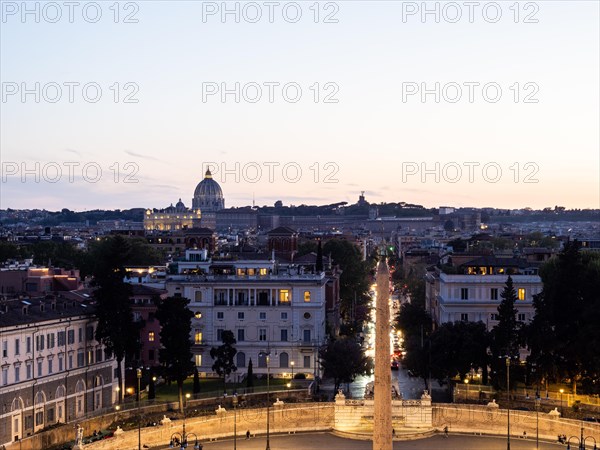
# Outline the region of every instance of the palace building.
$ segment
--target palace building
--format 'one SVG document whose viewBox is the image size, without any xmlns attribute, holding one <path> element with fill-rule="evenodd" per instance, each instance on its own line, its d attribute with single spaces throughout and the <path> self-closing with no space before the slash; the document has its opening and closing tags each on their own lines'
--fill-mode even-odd
<svg viewBox="0 0 600 450">
<path fill-rule="evenodd" d="M 210 170 L 206 170 L 204 179 L 199 182 L 195 189 L 191 208 L 186 207 L 180 198 L 174 207 L 172 203 L 169 207 L 162 209 L 146 209 L 144 216 L 144 228 L 147 232 L 156 231 L 175 231 L 202 227 L 214 229 L 216 225 L 216 213 L 224 208 L 224 199 L 222 190 L 220 186 L 213 178 Z"/>
</svg>

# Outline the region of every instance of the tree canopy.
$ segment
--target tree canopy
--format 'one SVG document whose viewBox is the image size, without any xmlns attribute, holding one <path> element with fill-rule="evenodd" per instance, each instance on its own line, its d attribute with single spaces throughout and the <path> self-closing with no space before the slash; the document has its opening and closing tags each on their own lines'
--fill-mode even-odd
<svg viewBox="0 0 600 450">
<path fill-rule="evenodd" d="M 211 369 L 216 372 L 218 375 L 223 377 L 224 385 L 227 376 L 238 370 L 234 362 L 234 358 L 237 352 L 234 346 L 236 343 L 233 332 L 230 330 L 223 330 L 221 337 L 222 345 L 211 348 L 210 355 L 214 362 Z"/>
<path fill-rule="evenodd" d="M 169 378 L 176 381 L 178 387 L 180 411 L 183 411 L 183 383 L 188 376 L 192 374 L 195 366 L 192 360 L 191 344 L 191 321 L 193 314 L 188 308 L 189 300 L 182 297 L 168 297 L 160 302 L 156 314 L 161 326 L 160 336 L 161 342 L 161 348 L 159 352 L 159 360 Z"/>
<path fill-rule="evenodd" d="M 572 382 L 575 393 L 578 379 L 587 393 L 600 393 L 600 334 L 597 327 L 600 321 L 600 255 L 592 252 L 581 252 L 579 241 L 572 241 L 567 243 L 557 258 L 552 258 L 541 268 L 540 273 L 543 283 L 543 291 L 534 299 L 535 315 L 534 319 L 528 328 L 527 337 L 531 351 L 530 362 L 535 365 L 540 378 L 568 377 Z"/>
<path fill-rule="evenodd" d="M 337 391 L 341 383 L 348 383 L 353 381 L 357 376 L 366 374 L 370 372 L 372 367 L 372 361 L 365 355 L 361 346 L 356 340 L 351 337 L 342 337 L 335 340 L 330 340 L 327 345 L 320 349 L 320 358 L 325 377 L 331 377 L 334 381 L 335 391 Z"/>
<path fill-rule="evenodd" d="M 94 283 L 97 287 L 93 294 L 98 322 L 96 333 L 96 339 L 104 344 L 106 348 L 110 353 L 114 354 L 118 364 L 119 394 L 119 402 L 122 397 L 123 388 L 122 379 L 122 362 L 125 357 L 133 355 L 139 347 L 139 325 L 134 322 L 130 302 L 131 286 L 123 281 L 125 276 L 125 264 L 130 254 L 131 248 L 127 240 L 119 236 L 115 236 L 105 240 L 98 246 L 97 255 L 93 269 Z"/>
<path fill-rule="evenodd" d="M 487 351 L 489 343 L 489 336 L 484 322 L 465 322 L 459 321 L 444 323 L 431 334 L 431 365 L 432 375 L 442 382 L 457 376 L 462 380 L 472 369 L 476 370 L 481 368 L 484 375 L 483 384 L 487 382 L 486 376 L 487 372 L 488 356 Z"/>
</svg>

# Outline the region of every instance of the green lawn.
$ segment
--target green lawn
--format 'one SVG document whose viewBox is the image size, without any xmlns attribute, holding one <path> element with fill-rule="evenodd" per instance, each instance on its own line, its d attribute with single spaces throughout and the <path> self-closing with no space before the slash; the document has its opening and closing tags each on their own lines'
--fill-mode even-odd
<svg viewBox="0 0 600 450">
<path fill-rule="evenodd" d="M 220 397 L 224 392 L 222 379 L 210 379 L 200 379 L 200 393 L 195 398 Z M 173 382 L 171 385 L 165 384 L 156 387 L 156 401 L 178 401 L 178 395 L 177 384 Z M 242 383 L 227 383 L 227 394 L 231 395 L 235 392 L 240 394 L 248 392 L 245 381 Z M 278 390 L 285 389 L 289 379 L 271 379 L 270 384 L 271 390 Z M 257 379 L 254 382 L 253 392 L 263 392 L 267 390 L 267 379 Z M 183 391 L 184 395 L 188 393 L 193 396 L 193 378 L 189 377 L 184 383 Z"/>
</svg>

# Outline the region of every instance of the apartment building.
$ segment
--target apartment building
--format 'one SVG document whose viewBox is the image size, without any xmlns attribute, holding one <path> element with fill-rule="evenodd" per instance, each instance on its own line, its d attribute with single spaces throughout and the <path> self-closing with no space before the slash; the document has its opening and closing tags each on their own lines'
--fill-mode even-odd
<svg viewBox="0 0 600 450">
<path fill-rule="evenodd" d="M 305 373 L 309 379 L 320 374 L 318 364 L 318 349 L 326 340 L 326 301 L 327 283 L 331 281 L 324 271 L 317 272 L 312 264 L 278 263 L 273 254 L 256 254 L 249 258 L 239 257 L 231 258 L 209 259 L 205 250 L 188 249 L 184 261 L 178 262 L 178 274 L 168 278 L 166 288 L 170 296 L 181 296 L 191 300 L 189 307 L 194 313 L 192 324 L 194 360 L 201 376 L 216 376 L 212 369 L 213 361 L 209 354 L 211 348 L 222 344 L 221 337 L 224 330 L 232 330 L 237 341 L 235 346 L 238 351 L 235 360 L 238 370 L 233 378 L 241 379 L 246 373 L 251 358 L 255 374 L 267 373 L 267 353 L 269 357 L 269 371 L 276 376 L 289 377 L 293 373 Z"/>
<path fill-rule="evenodd" d="M 519 258 L 500 258 L 493 256 L 482 256 L 470 260 L 450 271 L 439 269 L 428 271 L 426 278 L 426 307 L 437 325 L 448 322 L 463 321 L 482 321 L 490 331 L 498 322 L 498 307 L 502 299 L 501 295 L 510 274 L 518 299 L 516 304 L 518 320 L 526 323 L 532 320 L 535 312 L 533 306 L 533 296 L 541 292 L 543 285 L 538 273 L 539 264 Z"/>
<path fill-rule="evenodd" d="M 51 295 L 37 298 L 0 299 L 0 445 L 16 441 L 57 423 L 66 423 L 83 417 L 87 414 L 110 406 L 114 403 L 117 384 L 115 373 L 117 366 L 116 360 L 105 352 L 104 346 L 95 340 L 94 335 L 97 324 L 92 308 L 89 304 Z"/>
</svg>

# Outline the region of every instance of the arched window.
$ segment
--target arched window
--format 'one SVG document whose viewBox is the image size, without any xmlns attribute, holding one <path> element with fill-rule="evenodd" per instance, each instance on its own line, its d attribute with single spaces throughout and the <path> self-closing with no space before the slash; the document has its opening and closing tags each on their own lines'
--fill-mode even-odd
<svg viewBox="0 0 600 450">
<path fill-rule="evenodd" d="M 44 395 L 43 391 L 38 391 L 35 397 L 35 401 L 34 403 L 36 407 L 44 404 L 45 402 L 45 393 Z"/>
<path fill-rule="evenodd" d="M 76 388 L 76 393 L 83 393 L 85 390 L 85 383 L 84 381 L 80 379 L 77 383 Z"/>
<path fill-rule="evenodd" d="M 267 359 L 266 354 L 265 354 L 261 352 L 258 356 L 258 367 L 261 368 L 266 368 L 267 366 L 266 361 Z"/>
<path fill-rule="evenodd" d="M 22 409 L 24 409 L 24 403 L 21 397 L 16 397 L 13 401 L 11 405 L 11 411 L 16 411 Z"/>
<path fill-rule="evenodd" d="M 245 353 L 243 352 L 238 352 L 236 356 L 236 365 L 238 368 L 245 367 L 246 367 L 246 360 Z"/>
<path fill-rule="evenodd" d="M 86 389 L 84 381 L 80 379 L 77 383 L 76 388 L 75 411 L 75 416 L 78 417 L 82 416 L 85 412 L 85 389 Z"/>
<path fill-rule="evenodd" d="M 34 418 L 35 422 L 34 431 L 37 431 L 43 428 L 45 424 L 45 413 L 44 408 L 46 397 L 43 391 L 38 391 L 34 399 Z"/>
<path fill-rule="evenodd" d="M 56 420 L 58 423 L 65 422 L 64 412 L 65 402 L 66 391 L 65 386 L 61 385 L 57 388 L 55 397 L 56 403 Z"/>
<path fill-rule="evenodd" d="M 282 352 L 279 356 L 280 368 L 287 368 L 289 364 L 289 358 L 287 353 L 286 352 Z"/>
<path fill-rule="evenodd" d="M 56 399 L 63 397 L 66 395 L 66 390 L 64 386 L 65 385 L 61 385 L 57 388 L 56 393 Z"/>
</svg>

